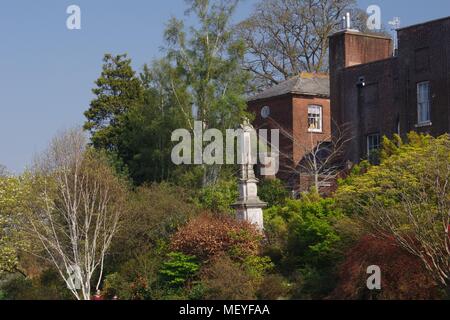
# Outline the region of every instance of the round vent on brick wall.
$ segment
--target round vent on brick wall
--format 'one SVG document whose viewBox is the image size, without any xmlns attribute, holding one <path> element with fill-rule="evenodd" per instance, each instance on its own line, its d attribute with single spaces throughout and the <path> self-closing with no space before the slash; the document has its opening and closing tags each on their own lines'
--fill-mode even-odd
<svg viewBox="0 0 450 320">
<path fill-rule="evenodd" d="M 270 115 L 271 111 L 269 106 L 264 106 L 261 111 L 261 115 L 263 119 L 266 119 L 270 117 Z"/>
</svg>

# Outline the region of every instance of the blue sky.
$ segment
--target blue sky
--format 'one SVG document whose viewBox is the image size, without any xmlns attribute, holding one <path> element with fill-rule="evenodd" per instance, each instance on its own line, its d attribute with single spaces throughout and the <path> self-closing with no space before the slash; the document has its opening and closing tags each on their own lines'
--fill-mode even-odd
<svg viewBox="0 0 450 320">
<path fill-rule="evenodd" d="M 38 0 L 0 0 L 0 163 L 5 165 L 14 172 L 21 172 L 31 160 L 33 155 L 45 148 L 52 137 L 60 130 L 84 123 L 83 112 L 87 109 L 92 98 L 91 89 L 101 70 L 101 60 L 104 53 L 128 53 L 137 69 L 161 55 L 162 35 L 166 21 L 172 16 L 182 17 L 185 9 L 183 0 L 152 1 L 148 0 Z M 396 16 L 400 16 L 404 26 L 450 15 L 450 1 L 446 0 L 358 0 L 363 9 L 372 4 L 378 4 L 382 10 L 382 18 L 385 22 Z M 80 5 L 82 12 L 82 30 L 70 31 L 66 28 L 66 8 L 72 4 Z M 246 0 L 239 9 L 236 20 L 246 17 L 257 0 Z"/>
</svg>

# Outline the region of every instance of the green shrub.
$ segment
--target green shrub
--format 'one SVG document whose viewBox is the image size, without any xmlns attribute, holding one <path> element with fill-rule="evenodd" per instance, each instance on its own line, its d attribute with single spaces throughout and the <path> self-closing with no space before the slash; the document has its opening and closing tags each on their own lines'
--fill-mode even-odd
<svg viewBox="0 0 450 320">
<path fill-rule="evenodd" d="M 335 264 L 331 264 L 327 266 L 321 266 L 307 265 L 298 269 L 293 275 L 292 299 L 311 300 L 317 300 L 326 298 L 334 289 L 337 283 L 337 275 L 336 277 L 337 270 L 335 270 Z"/>
<path fill-rule="evenodd" d="M 179 187 L 175 187 L 166 183 L 162 183 L 138 188 L 131 194 L 128 200 L 128 210 L 123 214 L 119 229 L 117 234 L 113 241 L 111 249 L 112 254 L 108 259 L 107 273 L 111 273 L 117 271 L 123 263 L 137 257 L 146 255 L 157 248 L 164 244 L 179 227 L 183 225 L 192 217 L 197 215 L 199 211 L 196 205 L 191 202 L 185 190 Z"/>
<path fill-rule="evenodd" d="M 3 293 L 3 299 L 14 300 L 72 300 L 73 298 L 65 283 L 61 279 L 58 273 L 52 269 L 48 269 L 43 272 L 37 277 L 32 279 L 23 277 L 22 275 L 14 275 L 4 281 L 0 289 Z"/>
<path fill-rule="evenodd" d="M 236 202 L 239 196 L 238 187 L 236 179 L 232 179 L 224 180 L 219 181 L 216 185 L 204 188 L 200 190 L 198 198 L 199 204 L 203 209 L 208 210 L 214 213 L 225 213 L 232 214 L 234 211 L 231 206 Z"/>
<path fill-rule="evenodd" d="M 153 299 L 158 285 L 159 276 L 158 272 L 161 265 L 162 255 L 164 255 L 164 250 L 160 249 L 154 249 L 148 253 L 141 255 L 122 264 L 117 272 L 109 274 L 105 277 L 103 289 L 104 294 L 109 298 L 111 298 L 116 295 L 123 300 L 140 300 Z"/>
<path fill-rule="evenodd" d="M 257 281 L 261 281 L 267 273 L 273 270 L 274 266 L 274 265 L 269 257 L 253 256 L 250 256 L 246 257 L 242 265 L 253 278 Z"/>
<path fill-rule="evenodd" d="M 261 200 L 267 203 L 269 208 L 275 206 L 285 206 L 286 200 L 290 198 L 290 194 L 281 180 L 277 179 L 273 180 L 264 180 L 259 184 L 258 194 Z"/>
<path fill-rule="evenodd" d="M 405 143 L 398 137 L 391 141 L 384 139 L 380 166 L 370 166 L 363 172 L 357 172 L 341 183 L 335 195 L 337 203 L 348 216 L 360 221 L 369 233 L 386 238 L 393 238 L 399 246 L 419 258 L 431 277 L 444 288 L 450 287 L 450 276 L 448 243 L 449 243 L 448 227 L 450 223 L 450 190 L 449 186 L 450 176 L 450 134 L 435 138 L 424 134 L 410 133 Z"/>
<path fill-rule="evenodd" d="M 269 274 L 264 278 L 259 287 L 257 292 L 257 296 L 259 300 L 274 300 L 285 299 L 289 297 L 289 287 L 285 279 L 281 275 L 275 274 Z"/>
<path fill-rule="evenodd" d="M 252 300 L 256 299 L 256 288 L 257 286 L 253 277 L 244 266 L 234 261 L 229 257 L 224 255 L 225 256 L 218 256 L 202 270 L 201 278 L 202 282 L 205 287 L 205 299 L 210 300 Z"/>
<path fill-rule="evenodd" d="M 206 294 L 206 289 L 205 285 L 201 282 L 196 282 L 198 283 L 193 284 L 193 286 L 189 292 L 188 295 L 189 300 L 203 300 Z"/>
<path fill-rule="evenodd" d="M 187 281 L 192 279 L 196 274 L 199 271 L 200 267 L 196 260 L 196 257 L 192 256 L 185 255 L 177 252 L 173 252 L 168 254 L 168 261 L 163 263 L 159 272 L 162 278 L 167 285 L 174 288 L 178 288 L 184 285 Z"/>
<path fill-rule="evenodd" d="M 324 298 L 333 288 L 333 275 L 337 272 L 336 265 L 340 259 L 340 248 L 342 240 L 335 226 L 342 218 L 341 214 L 335 210 L 333 199 L 322 199 L 316 195 L 305 195 L 302 200 L 287 200 L 286 205 L 273 207 L 265 211 L 266 228 L 268 243 L 266 247 L 265 254 L 269 255 L 277 265 L 278 270 L 293 278 L 294 284 L 294 298 Z"/>
<path fill-rule="evenodd" d="M 8 300 L 31 300 L 36 298 L 35 293 L 36 293 L 33 287 L 33 284 L 31 280 L 23 277 L 24 276 L 14 276 L 14 277 L 5 282 L 2 286 L 3 291 Z"/>
<path fill-rule="evenodd" d="M 266 227 L 269 243 L 278 245 L 284 252 L 296 261 L 297 265 L 316 264 L 329 258 L 340 238 L 335 229 L 333 223 L 342 216 L 333 208 L 334 202 L 332 199 L 321 199 L 317 201 L 303 200 L 288 200 L 285 207 L 274 207 L 265 211 Z"/>
</svg>

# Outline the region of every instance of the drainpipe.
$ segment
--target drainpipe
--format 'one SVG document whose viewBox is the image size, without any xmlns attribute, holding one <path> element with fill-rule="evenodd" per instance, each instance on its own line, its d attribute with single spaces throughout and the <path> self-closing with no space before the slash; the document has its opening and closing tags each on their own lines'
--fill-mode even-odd
<svg viewBox="0 0 450 320">
<path fill-rule="evenodd" d="M 364 139 L 365 137 L 363 130 L 362 107 L 363 109 L 363 89 L 366 85 L 366 83 L 364 77 L 360 77 L 358 82 L 357 85 L 357 96 L 358 94 L 357 103 L 357 114 L 358 126 L 357 124 L 358 132 L 358 136 L 357 141 L 359 141 L 358 146 L 358 155 L 360 159 L 358 160 L 361 160 L 366 155 L 364 151 L 364 147 L 365 143 Z"/>
</svg>

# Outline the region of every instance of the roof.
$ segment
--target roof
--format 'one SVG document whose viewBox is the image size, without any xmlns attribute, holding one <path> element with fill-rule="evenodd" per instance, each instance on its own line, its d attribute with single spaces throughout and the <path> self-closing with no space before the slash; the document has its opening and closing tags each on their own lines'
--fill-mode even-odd
<svg viewBox="0 0 450 320">
<path fill-rule="evenodd" d="M 330 81 L 328 75 L 322 74 L 303 73 L 271 87 L 256 95 L 250 97 L 249 101 L 261 100 L 288 94 L 293 94 L 313 96 L 330 97 Z"/>
<path fill-rule="evenodd" d="M 360 31 L 356 30 L 348 29 L 344 29 L 346 30 L 340 30 L 330 35 L 329 38 L 344 34 L 348 34 L 356 36 L 366 37 L 373 38 L 383 39 L 392 41 L 392 38 L 389 36 L 381 34 L 373 33 L 364 33 Z"/>
<path fill-rule="evenodd" d="M 445 17 L 429 21 L 412 25 L 404 27 L 397 29 L 397 31 L 400 31 L 412 28 L 420 27 L 421 26 L 430 24 L 434 23 L 443 22 L 447 20 L 450 20 L 450 16 L 446 16 L 448 17 Z"/>
</svg>

